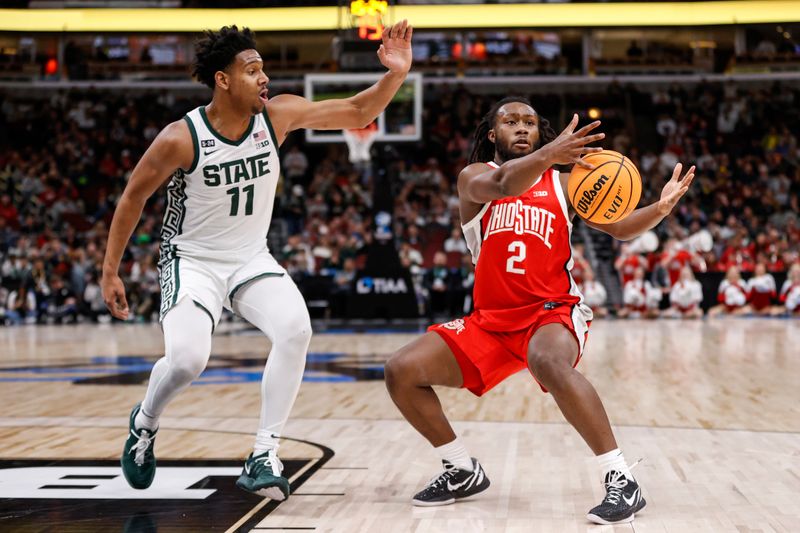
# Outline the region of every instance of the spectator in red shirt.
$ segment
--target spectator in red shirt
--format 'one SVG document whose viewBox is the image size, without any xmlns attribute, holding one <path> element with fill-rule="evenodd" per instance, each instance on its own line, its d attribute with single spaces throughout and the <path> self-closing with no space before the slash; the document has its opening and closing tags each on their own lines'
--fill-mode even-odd
<svg viewBox="0 0 800 533">
<path fill-rule="evenodd" d="M 12 203 L 10 195 L 4 193 L 0 198 L 0 217 L 4 219 L 9 227 L 16 229 L 19 227 L 19 214 L 17 209 Z"/>
<path fill-rule="evenodd" d="M 670 287 L 676 284 L 679 280 L 681 276 L 681 270 L 686 266 L 690 266 L 693 271 L 705 272 L 706 268 L 705 262 L 701 256 L 695 252 L 682 245 L 678 240 L 673 238 L 668 240 L 664 247 L 661 261 L 668 272 Z"/>
<path fill-rule="evenodd" d="M 634 278 L 634 274 L 637 268 L 646 269 L 648 264 L 645 258 L 638 254 L 631 253 L 629 245 L 626 243 L 620 247 L 620 254 L 615 261 L 614 266 L 620 276 L 621 284 L 623 287 Z"/>
</svg>

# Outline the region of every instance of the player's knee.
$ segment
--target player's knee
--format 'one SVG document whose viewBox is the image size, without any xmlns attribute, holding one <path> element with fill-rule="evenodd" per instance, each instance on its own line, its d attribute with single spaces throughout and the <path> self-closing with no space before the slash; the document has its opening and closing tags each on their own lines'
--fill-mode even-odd
<svg viewBox="0 0 800 533">
<path fill-rule="evenodd" d="M 563 355 L 550 350 L 532 350 L 528 356 L 528 365 L 531 371 L 538 381 L 544 385 L 550 390 L 560 382 L 562 377 L 572 369 Z"/>
<path fill-rule="evenodd" d="M 292 319 L 287 329 L 290 333 L 290 336 L 299 342 L 303 343 L 307 346 L 309 344 L 312 334 L 312 329 L 309 315 L 305 307 L 301 312 L 297 313 Z"/>
<path fill-rule="evenodd" d="M 312 332 L 311 322 L 307 311 L 304 307 L 302 310 L 292 314 L 277 331 L 278 338 L 275 342 L 281 342 L 290 350 L 294 352 L 305 354 L 310 343 Z"/>
<path fill-rule="evenodd" d="M 169 360 L 170 370 L 175 376 L 184 381 L 191 381 L 200 376 L 206 366 L 210 350 L 210 346 L 206 347 L 201 345 L 202 343 L 187 341 L 181 342 L 173 342 L 169 356 Z"/>
<path fill-rule="evenodd" d="M 391 356 L 386 363 L 384 369 L 384 375 L 387 388 L 391 391 L 397 389 L 405 383 L 410 381 L 413 369 L 413 366 L 407 363 L 407 359 L 402 356 L 402 352 L 398 351 Z"/>
</svg>

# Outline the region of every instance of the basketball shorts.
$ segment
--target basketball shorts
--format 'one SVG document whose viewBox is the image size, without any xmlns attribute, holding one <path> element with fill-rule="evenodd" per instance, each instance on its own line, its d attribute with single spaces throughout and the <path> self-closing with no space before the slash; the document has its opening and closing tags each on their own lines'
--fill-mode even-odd
<svg viewBox="0 0 800 533">
<path fill-rule="evenodd" d="M 159 265 L 162 302 L 161 300 L 160 317 L 162 321 L 171 308 L 184 297 L 189 297 L 208 314 L 212 322 L 212 329 L 219 322 L 223 308 L 231 309 L 233 299 L 237 291 L 252 281 L 266 277 L 288 275 L 265 247 L 246 261 L 221 261 L 182 256 L 177 256 Z"/>
<path fill-rule="evenodd" d="M 463 387 L 480 397 L 509 376 L 528 367 L 527 362 L 528 345 L 532 336 L 543 326 L 552 323 L 561 324 L 575 337 L 578 347 L 578 353 L 572 367 L 577 366 L 583 352 L 592 315 L 588 307 L 581 304 L 574 305 L 564 304 L 552 308 L 544 303 L 531 316 L 527 326 L 514 331 L 502 332 L 488 330 L 478 325 L 474 314 L 442 324 L 433 325 L 427 330 L 437 333 L 448 345 L 460 366 L 463 378 Z M 539 383 L 543 393 L 548 391 Z"/>
</svg>

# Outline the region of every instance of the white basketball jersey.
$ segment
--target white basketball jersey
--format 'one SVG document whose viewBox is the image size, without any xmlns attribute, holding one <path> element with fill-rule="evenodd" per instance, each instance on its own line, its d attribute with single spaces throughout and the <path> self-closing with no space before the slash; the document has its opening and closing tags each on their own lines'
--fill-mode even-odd
<svg viewBox="0 0 800 533">
<path fill-rule="evenodd" d="M 238 140 L 227 139 L 213 129 L 202 105 L 191 111 L 184 117 L 190 129 L 195 153 L 191 168 L 177 170 L 168 186 L 166 207 L 162 228 L 161 262 L 178 256 L 227 261 L 245 261 L 268 246 L 266 240 L 271 220 L 280 167 L 277 142 L 266 111 L 252 117 L 249 126 Z"/>
</svg>

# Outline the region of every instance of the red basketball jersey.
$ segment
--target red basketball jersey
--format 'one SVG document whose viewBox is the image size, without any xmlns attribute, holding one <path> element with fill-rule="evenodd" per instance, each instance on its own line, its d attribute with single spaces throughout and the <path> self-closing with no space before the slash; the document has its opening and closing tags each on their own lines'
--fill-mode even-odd
<svg viewBox="0 0 800 533">
<path fill-rule="evenodd" d="M 570 273 L 573 263 L 570 240 L 572 225 L 568 217 L 568 208 L 558 176 L 558 171 L 547 169 L 528 191 L 519 196 L 504 198 L 487 203 L 476 216 L 462 227 L 476 267 L 473 293 L 476 319 L 482 328 L 492 331 L 513 331 L 530 326 L 530 317 L 546 302 L 574 305 L 582 301 L 582 296 Z M 587 306 L 585 312 L 591 316 Z"/>
</svg>

